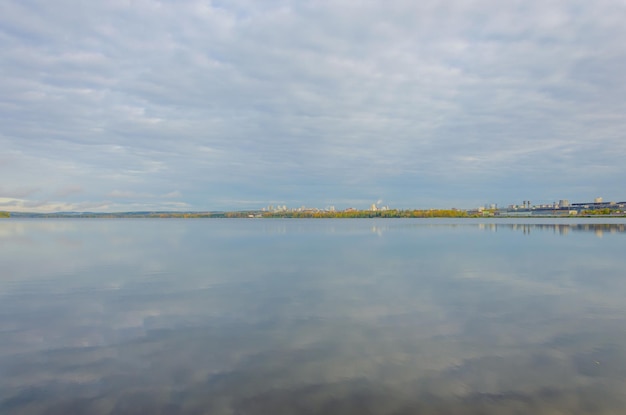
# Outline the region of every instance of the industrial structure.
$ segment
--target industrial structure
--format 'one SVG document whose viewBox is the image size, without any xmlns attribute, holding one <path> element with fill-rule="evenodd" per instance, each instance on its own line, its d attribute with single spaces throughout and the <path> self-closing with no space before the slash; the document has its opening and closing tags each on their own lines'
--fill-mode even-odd
<svg viewBox="0 0 626 415">
<path fill-rule="evenodd" d="M 530 201 L 525 201 L 520 205 L 510 205 L 508 208 L 499 210 L 497 214 L 513 216 L 536 215 L 577 215 L 586 212 L 595 212 L 604 210 L 608 210 L 609 213 L 622 214 L 626 211 L 626 201 L 622 202 L 604 202 L 602 197 L 596 197 L 593 202 L 571 203 L 566 198 L 550 204 L 542 204 L 532 205 Z"/>
</svg>

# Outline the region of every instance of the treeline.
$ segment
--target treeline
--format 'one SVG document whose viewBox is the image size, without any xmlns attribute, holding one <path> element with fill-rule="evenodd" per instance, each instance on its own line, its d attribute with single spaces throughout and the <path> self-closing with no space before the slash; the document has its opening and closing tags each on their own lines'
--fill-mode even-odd
<svg viewBox="0 0 626 415">
<path fill-rule="evenodd" d="M 10 216 L 10 212 L 8 212 L 0 211 L 0 218 L 9 218 Z"/>
<path fill-rule="evenodd" d="M 620 213 L 621 212 L 608 208 L 604 208 L 602 209 L 598 209 L 584 210 L 579 214 L 583 216 L 586 215 L 590 216 L 603 215 L 619 215 Z"/>
<path fill-rule="evenodd" d="M 384 210 L 379 211 L 361 210 L 335 211 L 336 212 L 320 211 L 284 212 L 263 212 L 260 217 L 269 218 L 453 218 L 470 217 L 466 211 L 456 210 L 452 209 L 446 210 L 442 209 L 420 210 Z"/>
<path fill-rule="evenodd" d="M 240 211 L 213 213 L 204 212 L 198 213 L 177 213 L 173 212 L 161 213 L 152 213 L 144 215 L 134 215 L 131 217 L 164 218 L 447 218 L 453 218 L 472 217 L 466 211 L 451 209 L 407 210 L 398 210 L 394 209 L 381 211 L 359 210 L 336 211 L 332 212 L 328 211 L 294 211 L 272 212 L 246 211 Z M 118 217 L 129 217 L 120 214 Z M 115 215 L 109 215 L 109 217 L 116 217 Z"/>
<path fill-rule="evenodd" d="M 80 213 L 68 214 L 60 213 L 40 214 L 18 215 L 26 217 L 51 218 L 167 218 L 453 218 L 476 217 L 462 210 L 450 209 L 406 210 L 391 209 L 377 211 L 363 210 L 327 211 L 292 211 L 274 212 L 252 211 L 214 212 L 130 212 L 108 213 Z M 0 217 L 9 217 L 9 212 L 0 212 Z"/>
</svg>

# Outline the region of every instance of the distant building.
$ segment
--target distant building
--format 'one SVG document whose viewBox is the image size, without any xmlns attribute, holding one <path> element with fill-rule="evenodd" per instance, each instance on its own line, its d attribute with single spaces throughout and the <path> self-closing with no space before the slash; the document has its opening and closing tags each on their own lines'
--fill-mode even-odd
<svg viewBox="0 0 626 415">
<path fill-rule="evenodd" d="M 597 197 L 594 199 L 594 203 L 603 203 L 603 198 L 601 197 Z"/>
</svg>

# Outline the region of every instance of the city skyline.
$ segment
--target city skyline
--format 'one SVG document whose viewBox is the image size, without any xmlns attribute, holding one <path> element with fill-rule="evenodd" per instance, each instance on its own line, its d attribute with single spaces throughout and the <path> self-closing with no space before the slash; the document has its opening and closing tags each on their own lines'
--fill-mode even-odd
<svg viewBox="0 0 626 415">
<path fill-rule="evenodd" d="M 240 211 L 269 205 L 354 207 L 366 208 L 376 201 L 397 209 L 468 208 L 494 203 L 503 206 L 529 199 L 534 203 L 592 200 L 600 195 L 620 201 L 626 169 L 626 56 L 626 4 L 615 1 L 548 3 L 536 0 L 504 2 L 494 0 L 464 1 L 383 2 L 271 0 L 195 1 L 92 1 L 78 8 L 77 3 L 9 0 L 0 3 L 0 175 L 0 211 L 20 212 L 95 211 Z"/>
<path fill-rule="evenodd" d="M 361 206 L 337 207 L 333 205 L 320 206 L 314 205 L 288 206 L 284 204 L 271 205 L 247 209 L 229 210 L 146 210 L 110 211 L 51 211 L 47 212 L 27 211 L 0 211 L 1 215 L 14 213 L 18 216 L 35 216 L 60 214 L 63 216 L 76 214 L 80 216 L 85 214 L 88 216 L 94 214 L 98 217 L 109 214 L 119 214 L 123 216 L 127 214 L 132 216 L 146 214 L 150 215 L 169 214 L 198 214 L 202 217 L 209 217 L 214 214 L 235 213 L 266 213 L 270 214 L 293 213 L 307 213 L 317 212 L 321 213 L 364 212 L 427 212 L 442 212 L 447 215 L 451 212 L 481 213 L 498 212 L 505 215 L 519 213 L 534 212 L 540 215 L 550 215 L 557 212 L 574 214 L 597 210 L 594 214 L 600 214 L 599 210 L 607 208 L 613 214 L 618 213 L 622 214 L 626 213 L 626 200 L 606 200 L 602 197 L 597 197 L 590 201 L 572 201 L 564 199 L 549 203 L 534 203 L 529 200 L 524 200 L 520 203 L 510 203 L 506 205 L 500 205 L 493 203 L 488 203 L 478 206 L 451 207 L 401 208 L 384 204 L 379 200 L 367 206 Z"/>
</svg>

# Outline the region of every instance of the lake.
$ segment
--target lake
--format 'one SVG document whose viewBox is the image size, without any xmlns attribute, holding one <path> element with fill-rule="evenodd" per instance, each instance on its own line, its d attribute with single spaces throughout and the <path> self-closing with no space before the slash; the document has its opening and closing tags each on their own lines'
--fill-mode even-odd
<svg viewBox="0 0 626 415">
<path fill-rule="evenodd" d="M 626 219 L 528 219 L 443 220 L 359 219 L 10 219 L 0 220 L 0 414 L 252 414 L 626 414 Z"/>
</svg>

